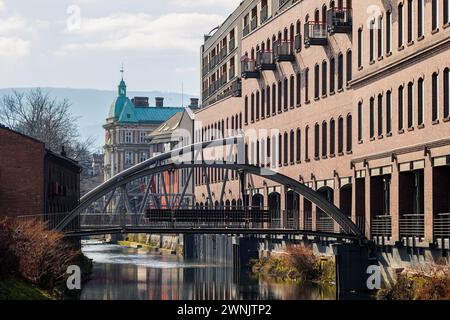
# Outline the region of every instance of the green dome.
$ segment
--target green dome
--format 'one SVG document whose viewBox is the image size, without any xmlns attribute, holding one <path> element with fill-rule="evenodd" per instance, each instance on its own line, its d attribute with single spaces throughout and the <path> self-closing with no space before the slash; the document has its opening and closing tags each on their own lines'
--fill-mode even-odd
<svg viewBox="0 0 450 320">
<path fill-rule="evenodd" d="M 131 104 L 131 102 L 129 98 L 125 96 L 120 96 L 116 98 L 115 98 L 112 104 L 111 105 L 108 116 L 108 118 L 114 118 L 118 119 L 120 116 L 125 105 L 130 104 Z"/>
</svg>

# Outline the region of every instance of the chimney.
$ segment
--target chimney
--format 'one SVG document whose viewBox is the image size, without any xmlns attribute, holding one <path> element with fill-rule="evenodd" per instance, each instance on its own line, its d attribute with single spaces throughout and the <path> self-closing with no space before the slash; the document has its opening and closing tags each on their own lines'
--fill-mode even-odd
<svg viewBox="0 0 450 320">
<path fill-rule="evenodd" d="M 149 107 L 149 98 L 147 97 L 135 97 L 132 99 L 132 103 L 137 107 Z"/>
<path fill-rule="evenodd" d="M 198 109 L 199 105 L 199 99 L 197 98 L 192 98 L 190 99 L 190 103 L 189 107 L 192 109 Z"/>
<path fill-rule="evenodd" d="M 164 107 L 164 98 L 162 97 L 156 97 L 155 100 L 156 107 Z"/>
</svg>

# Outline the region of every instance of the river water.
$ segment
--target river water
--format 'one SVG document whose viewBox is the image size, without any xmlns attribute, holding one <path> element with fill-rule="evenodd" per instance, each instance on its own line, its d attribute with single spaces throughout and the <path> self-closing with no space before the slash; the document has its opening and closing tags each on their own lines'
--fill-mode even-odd
<svg viewBox="0 0 450 320">
<path fill-rule="evenodd" d="M 85 245 L 83 249 L 84 254 L 94 261 L 93 273 L 90 281 L 84 284 L 81 295 L 81 300 L 262 300 L 330 300 L 335 299 L 336 294 L 334 288 L 324 288 L 312 285 L 301 285 L 290 283 L 278 283 L 257 278 L 244 271 L 239 272 L 230 267 L 198 263 L 194 261 L 186 261 L 181 257 L 170 255 L 163 255 L 115 245 Z"/>
</svg>

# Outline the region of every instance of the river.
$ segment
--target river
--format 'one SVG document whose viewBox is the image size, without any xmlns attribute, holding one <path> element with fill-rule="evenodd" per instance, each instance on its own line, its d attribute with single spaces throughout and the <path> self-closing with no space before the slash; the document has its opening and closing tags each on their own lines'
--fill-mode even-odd
<svg viewBox="0 0 450 320">
<path fill-rule="evenodd" d="M 156 253 L 114 245 L 85 245 L 83 249 L 84 254 L 95 262 L 91 279 L 83 285 L 80 300 L 282 300 L 330 300 L 335 299 L 335 290 L 331 288 L 324 288 L 313 285 L 302 285 L 291 283 L 278 283 L 257 278 L 244 271 L 238 272 L 229 267 L 199 263 L 195 261 L 186 261 L 181 257 Z"/>
</svg>

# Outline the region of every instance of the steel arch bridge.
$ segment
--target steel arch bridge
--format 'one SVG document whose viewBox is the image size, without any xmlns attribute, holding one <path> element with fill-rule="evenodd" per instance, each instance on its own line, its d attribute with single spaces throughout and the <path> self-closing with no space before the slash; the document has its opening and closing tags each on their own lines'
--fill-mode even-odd
<svg viewBox="0 0 450 320">
<path fill-rule="evenodd" d="M 268 169 L 246 164 L 234 150 L 243 150 L 243 137 L 235 137 L 226 139 L 200 143 L 187 146 L 154 157 L 123 171 L 82 197 L 77 208 L 55 223 L 55 229 L 73 236 L 93 235 L 119 233 L 173 233 L 262 234 L 293 235 L 311 235 L 365 241 L 365 236 L 356 225 L 338 208 L 326 200 L 322 195 L 291 178 Z M 230 171 L 238 171 L 242 195 L 244 191 L 246 175 L 258 176 L 284 186 L 313 203 L 340 226 L 341 233 L 314 232 L 310 230 L 302 230 L 300 226 L 282 227 L 271 224 L 270 212 L 247 207 L 245 202 L 243 208 L 235 208 L 231 211 L 227 208 L 213 208 L 210 183 L 207 177 L 206 187 L 210 201 L 208 208 L 194 208 L 192 201 L 190 210 L 187 199 L 189 183 L 194 179 L 194 169 L 200 169 L 207 176 L 207 168 L 223 169 L 225 173 L 221 195 L 222 204 Z M 182 192 L 176 195 L 174 200 L 168 198 L 175 196 L 167 191 L 163 173 L 185 170 L 187 177 Z M 205 153 L 209 149 L 221 150 L 229 153 L 226 157 L 221 155 L 219 159 L 205 160 Z M 161 181 L 163 192 L 158 194 L 154 189 L 155 181 Z M 132 198 L 138 189 L 139 196 Z M 164 200 L 166 204 L 165 210 L 161 204 Z"/>
</svg>

